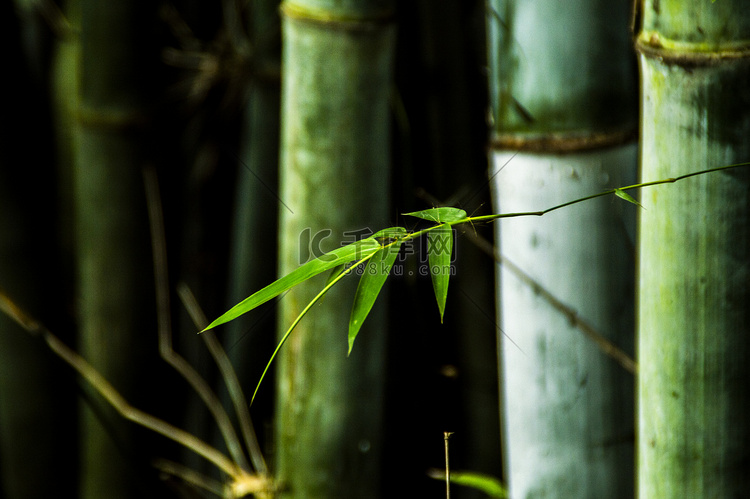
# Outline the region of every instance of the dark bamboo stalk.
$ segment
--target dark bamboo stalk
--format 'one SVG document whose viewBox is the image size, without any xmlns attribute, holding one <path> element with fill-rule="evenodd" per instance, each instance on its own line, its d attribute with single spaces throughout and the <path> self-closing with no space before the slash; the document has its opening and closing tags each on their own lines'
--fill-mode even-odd
<svg viewBox="0 0 750 499">
<path fill-rule="evenodd" d="M 79 351 L 98 371 L 129 399 L 139 400 L 138 380 L 146 381 L 149 358 L 153 358 L 153 343 L 144 340 L 143 332 L 154 329 L 155 324 L 148 223 L 142 173 L 147 156 L 144 131 L 149 119 L 147 106 L 148 63 L 159 55 L 155 50 L 148 51 L 145 20 L 151 18 L 138 2 L 105 3 L 81 0 L 79 33 L 80 39 L 77 122 L 74 152 L 74 186 L 78 313 L 80 330 Z M 137 445 L 132 427 L 104 407 L 102 412 L 110 428 L 84 404 L 81 437 L 80 498 L 131 498 L 136 484 L 128 458 L 116 444 L 118 438 L 132 452 Z"/>
</svg>

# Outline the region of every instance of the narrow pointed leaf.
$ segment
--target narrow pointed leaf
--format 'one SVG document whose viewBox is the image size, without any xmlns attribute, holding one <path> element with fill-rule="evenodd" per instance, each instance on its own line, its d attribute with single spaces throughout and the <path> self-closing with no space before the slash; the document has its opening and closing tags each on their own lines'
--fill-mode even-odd
<svg viewBox="0 0 750 499">
<path fill-rule="evenodd" d="M 366 264 L 356 292 L 350 317 L 348 339 L 349 346 L 348 353 L 352 350 L 353 344 L 362 325 L 373 306 L 388 276 L 400 249 L 401 241 L 397 241 L 378 251 Z"/>
<path fill-rule="evenodd" d="M 492 476 L 483 473 L 459 471 L 451 471 L 450 477 L 451 483 L 464 486 L 470 487 L 481 491 L 490 497 L 502 499 L 508 497 L 508 491 L 500 480 Z M 438 472 L 430 475 L 434 479 L 445 480 L 445 472 Z"/>
<path fill-rule="evenodd" d="M 348 262 L 339 265 L 332 269 L 330 272 L 325 284 L 327 285 L 332 282 L 342 273 L 346 270 Z"/>
<path fill-rule="evenodd" d="M 325 271 L 371 255 L 380 249 L 381 245 L 374 238 L 370 237 L 336 249 L 324 254 L 319 257 L 304 264 L 290 273 L 268 285 L 236 305 L 211 323 L 203 331 L 208 330 L 230 321 L 272 299 L 298 284 Z"/>
<path fill-rule="evenodd" d="M 321 298 L 340 280 L 353 270 L 344 266 L 341 271 L 337 272 L 335 276 L 330 277 L 328 281 L 321 291 L 316 295 L 300 313 L 287 330 L 277 345 L 272 355 L 262 373 L 251 399 L 251 406 L 263 381 L 275 358 L 293 331 L 302 319 Z M 356 264 L 367 261 L 368 257 L 364 257 L 356 262 Z"/>
<path fill-rule="evenodd" d="M 461 209 L 449 207 L 441 207 L 439 208 L 435 208 L 414 212 L 406 213 L 403 215 L 411 216 L 439 223 L 451 223 L 460 221 L 467 218 L 467 213 Z"/>
<path fill-rule="evenodd" d="M 450 275 L 451 258 L 453 242 L 453 230 L 450 226 L 444 225 L 436 228 L 428 233 L 428 248 L 429 258 L 428 258 L 433 286 L 440 314 L 441 324 L 443 319 Z"/>
<path fill-rule="evenodd" d="M 645 209 L 640 202 L 639 202 L 623 190 L 618 188 L 619 189 L 615 189 L 615 195 L 623 199 L 640 207 L 641 208 Z"/>
</svg>

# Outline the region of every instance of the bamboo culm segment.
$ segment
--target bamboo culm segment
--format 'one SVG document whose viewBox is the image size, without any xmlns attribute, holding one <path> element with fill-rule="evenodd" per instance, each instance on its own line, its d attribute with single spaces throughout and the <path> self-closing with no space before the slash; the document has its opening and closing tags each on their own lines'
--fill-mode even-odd
<svg viewBox="0 0 750 499">
<path fill-rule="evenodd" d="M 639 343 L 639 492 L 641 497 L 738 497 L 750 490 L 750 477 L 745 470 L 750 454 L 750 427 L 745 412 L 750 403 L 750 381 L 748 327 L 750 320 L 748 281 L 750 253 L 750 176 L 744 168 L 684 180 L 680 189 L 672 190 L 657 186 L 643 192 L 642 202 L 649 207 L 640 218 Z M 642 55 L 641 68 L 644 79 L 642 153 L 643 177 L 670 176 L 683 166 L 743 161 L 750 157 L 750 93 L 746 87 L 750 77 L 750 60 L 739 60 L 699 67 L 670 64 Z"/>
<path fill-rule="evenodd" d="M 492 117 L 492 172 L 494 213 L 546 215 L 538 220 L 528 217 L 501 220 L 495 225 L 500 254 L 519 266 L 518 273 L 498 264 L 499 365 L 503 400 L 504 461 L 511 497 L 576 497 L 580 498 L 633 497 L 633 378 L 578 331 L 553 303 L 566 303 L 606 340 L 629 358 L 633 350 L 633 256 L 631 240 L 638 206 L 589 199 L 585 205 L 571 206 L 567 201 L 631 181 L 636 178 L 637 78 L 632 57 L 632 36 L 627 27 L 629 4 L 604 0 L 575 0 L 571 2 L 551 2 L 544 0 L 490 0 L 487 21 Z M 537 283 L 554 297 L 553 302 L 537 294 L 529 281 Z M 554 206 L 541 212 L 526 211 L 536 205 Z"/>
<path fill-rule="evenodd" d="M 280 207 L 280 248 L 279 275 L 285 275 L 300 266 L 300 234 L 306 229 L 331 229 L 336 236 L 323 242 L 337 245 L 346 231 L 383 226 L 386 215 L 390 91 L 394 30 L 384 23 L 368 23 L 372 7 L 383 2 L 359 2 L 360 11 L 346 13 L 350 20 L 328 22 L 322 2 L 287 2 L 282 9 L 284 81 L 282 87 L 282 130 L 280 164 L 280 196 L 289 209 Z M 347 360 L 348 307 L 356 282 L 351 280 L 335 285 L 298 326 L 279 355 L 276 422 L 277 474 L 290 497 L 379 497 L 379 459 L 382 441 L 382 406 L 385 333 L 383 309 L 373 310 L 359 335 L 358 345 Z M 282 335 L 324 284 L 314 279 L 294 287 L 280 303 L 279 330 Z M 317 9 L 317 16 L 301 16 Z M 340 17 L 340 13 L 330 11 L 331 17 Z M 334 247 L 318 248 L 326 252 Z"/>
<path fill-rule="evenodd" d="M 506 267 L 498 264 L 500 327 L 504 335 L 499 335 L 503 389 L 503 436 L 510 492 L 513 497 L 632 497 L 634 377 L 607 356 L 532 286 Z M 632 356 L 634 348 L 633 279 L 633 231 L 637 205 L 601 198 L 548 213 L 544 216 L 501 219 L 495 227 L 501 253 L 558 300 L 563 300 L 614 344 Z M 497 212 L 517 212 L 540 204 L 573 199 L 608 186 L 634 181 L 635 145 L 608 150 L 563 156 L 519 153 L 493 184 Z M 511 155 L 495 153 L 496 169 Z"/>
</svg>

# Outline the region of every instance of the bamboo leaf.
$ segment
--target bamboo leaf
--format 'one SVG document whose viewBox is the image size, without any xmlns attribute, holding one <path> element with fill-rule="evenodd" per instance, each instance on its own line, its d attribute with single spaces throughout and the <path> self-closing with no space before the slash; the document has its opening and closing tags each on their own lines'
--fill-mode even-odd
<svg viewBox="0 0 750 499">
<path fill-rule="evenodd" d="M 293 322 L 282 337 L 271 356 L 262 373 L 251 399 L 252 404 L 264 379 L 274 360 L 281 349 L 293 331 L 302 319 L 311 309 L 335 284 L 353 270 L 344 266 L 343 270 L 337 273 L 334 277 L 330 278 L 323 288 L 308 304 L 301 312 Z M 370 255 L 356 261 L 354 265 L 366 262 L 372 256 L 372 252 Z"/>
<path fill-rule="evenodd" d="M 374 238 L 370 237 L 336 249 L 324 254 L 317 258 L 306 263 L 285 276 L 268 285 L 236 305 L 207 326 L 203 332 L 230 321 L 272 299 L 298 284 L 327 270 L 335 268 L 355 260 L 370 256 L 380 249 L 381 245 Z"/>
<path fill-rule="evenodd" d="M 435 208 L 414 212 L 406 213 L 403 215 L 411 216 L 439 223 L 451 223 L 460 221 L 467 218 L 467 213 L 461 209 L 449 207 L 441 207 L 439 208 Z"/>
<path fill-rule="evenodd" d="M 428 248 L 429 258 L 428 258 L 433 286 L 440 314 L 442 324 L 447 294 L 450 274 L 451 258 L 453 242 L 453 229 L 447 225 L 441 225 L 432 230 L 428 234 Z"/>
<path fill-rule="evenodd" d="M 615 195 L 623 199 L 640 207 L 641 208 L 645 209 L 640 202 L 639 202 L 623 190 L 619 188 L 618 188 L 616 189 L 615 190 Z"/>
<path fill-rule="evenodd" d="M 366 264 L 356 292 L 349 322 L 348 344 L 348 354 L 350 354 L 357 335 L 362 325 L 373 306 L 388 276 L 400 249 L 401 241 L 396 241 L 378 251 Z"/>
<path fill-rule="evenodd" d="M 407 234 L 407 230 L 403 227 L 397 227 L 392 227 L 381 230 L 371 236 L 374 239 L 382 241 L 382 240 L 399 239 L 403 238 Z"/>
<path fill-rule="evenodd" d="M 343 263 L 337 266 L 331 270 L 325 284 L 327 285 L 334 281 L 338 276 L 346 270 L 348 262 L 347 263 Z"/>
<path fill-rule="evenodd" d="M 474 472 L 452 471 L 450 475 L 451 482 L 456 484 L 473 488 L 483 492 L 493 498 L 508 498 L 508 491 L 500 480 L 490 475 Z M 435 472 L 430 474 L 431 477 L 440 480 L 445 480 L 445 472 Z"/>
</svg>

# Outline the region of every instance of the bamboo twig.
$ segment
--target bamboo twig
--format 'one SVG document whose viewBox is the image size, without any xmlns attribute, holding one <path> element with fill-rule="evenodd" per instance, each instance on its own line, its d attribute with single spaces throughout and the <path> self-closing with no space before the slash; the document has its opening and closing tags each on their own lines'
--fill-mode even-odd
<svg viewBox="0 0 750 499">
<path fill-rule="evenodd" d="M 578 315 L 574 309 L 558 299 L 549 291 L 501 253 L 492 243 L 474 231 L 468 231 L 464 234 L 482 251 L 498 263 L 504 266 L 519 279 L 530 287 L 541 297 L 567 318 L 571 325 L 578 329 L 598 346 L 601 351 L 615 360 L 626 370 L 634 374 L 638 373 L 638 364 L 626 353 L 614 344 Z M 437 206 L 441 206 L 439 200 L 422 189 L 419 193 L 420 197 Z M 696 175 L 697 174 L 689 174 L 669 181 L 674 181 Z"/>
<path fill-rule="evenodd" d="M 215 465 L 230 478 L 219 495 L 227 499 L 246 497 L 251 494 L 261 498 L 272 498 L 274 487 L 272 479 L 264 474 L 252 474 L 247 472 L 218 450 L 193 435 L 162 420 L 130 405 L 114 387 L 92 366 L 82 357 L 62 342 L 40 323 L 28 315 L 0 289 L 0 310 L 17 323 L 31 335 L 42 339 L 54 353 L 69 365 L 107 401 L 123 418 L 161 435 L 191 450 Z M 186 478 L 188 482 L 213 492 L 217 492 L 216 487 L 206 480 L 200 485 L 201 475 L 191 471 L 187 467 L 165 465 L 166 461 L 156 461 L 157 468 L 174 476 Z"/>
<path fill-rule="evenodd" d="M 484 252 L 507 269 L 519 279 L 530 287 L 537 294 L 548 302 L 554 308 L 566 317 L 572 326 L 578 329 L 598 346 L 601 351 L 612 358 L 631 374 L 638 374 L 638 364 L 626 353 L 609 340 L 586 321 L 580 317 L 574 309 L 561 301 L 539 283 L 501 253 L 487 240 L 477 234 L 466 232 L 470 239 Z"/>
<path fill-rule="evenodd" d="M 255 470 L 263 474 L 268 474 L 268 468 L 260 448 L 251 420 L 247 401 L 236 373 L 224 349 L 211 332 L 204 332 L 201 336 L 215 361 L 225 382 L 230 397 L 233 402 L 243 436 Z M 204 313 L 200 307 L 194 295 L 186 283 L 180 282 L 177 286 L 178 295 L 199 331 L 203 330 L 209 323 Z"/>
<path fill-rule="evenodd" d="M 445 471 L 446 493 L 446 499 L 450 499 L 450 476 L 449 453 L 449 440 L 453 432 L 444 432 L 445 459 Z"/>
<path fill-rule="evenodd" d="M 559 204 L 543 210 L 488 215 L 471 217 L 471 221 L 476 222 L 481 222 L 492 221 L 503 218 L 510 218 L 526 216 L 542 216 L 549 213 L 569 206 L 600 197 L 616 194 L 620 192 L 676 182 L 685 179 L 710 173 L 744 167 L 750 166 L 750 162 L 742 162 L 703 170 L 686 174 L 671 178 L 641 183 L 617 188 L 604 191 L 581 198 Z"/>
<path fill-rule="evenodd" d="M 221 483 L 191 469 L 181 464 L 165 459 L 155 459 L 153 464 L 160 472 L 178 478 L 186 483 L 213 493 L 220 497 L 224 495 L 224 488 Z"/>
<path fill-rule="evenodd" d="M 235 462 L 246 471 L 251 470 L 239 443 L 239 439 L 228 415 L 215 393 L 195 369 L 172 348 L 172 333 L 166 246 L 164 231 L 163 216 L 156 172 L 150 167 L 144 170 L 144 178 L 151 233 L 157 305 L 159 349 L 160 356 L 182 376 L 197 393 L 212 415 Z"/>
<path fill-rule="evenodd" d="M 29 316 L 8 297 L 4 292 L 0 290 L 0 309 L 27 331 L 31 335 L 42 339 L 52 351 L 74 369 L 124 418 L 159 434 L 182 445 L 211 462 L 228 475 L 234 478 L 243 474 L 236 464 L 219 451 L 191 434 L 130 405 L 114 387 L 95 369 L 82 357 L 62 342 L 45 327 Z"/>
</svg>

